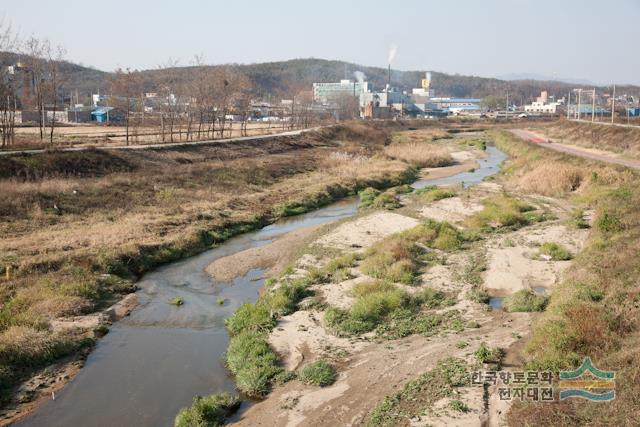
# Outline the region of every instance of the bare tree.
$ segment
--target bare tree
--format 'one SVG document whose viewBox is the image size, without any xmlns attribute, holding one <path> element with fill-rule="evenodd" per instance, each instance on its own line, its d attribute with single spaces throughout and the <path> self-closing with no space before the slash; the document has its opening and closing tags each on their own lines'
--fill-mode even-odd
<svg viewBox="0 0 640 427">
<path fill-rule="evenodd" d="M 134 70 L 126 69 L 127 70 L 117 69 L 111 82 L 112 100 L 113 106 L 124 111 L 124 117 L 126 132 L 126 145 L 130 144 L 130 125 L 132 112 L 139 108 L 142 101 L 142 80 L 139 72 Z M 144 111 L 143 106 L 141 111 Z"/>
<path fill-rule="evenodd" d="M 9 145 L 14 143 L 15 137 L 15 120 L 17 104 L 17 99 L 15 75 L 16 71 L 13 66 L 1 67 L 0 68 L 0 147 L 4 148 Z M 0 19 L 0 63 L 10 63 L 2 57 L 9 56 L 17 48 L 18 44 L 17 38 L 13 33 L 10 25 L 6 24 L 4 20 Z"/>
</svg>

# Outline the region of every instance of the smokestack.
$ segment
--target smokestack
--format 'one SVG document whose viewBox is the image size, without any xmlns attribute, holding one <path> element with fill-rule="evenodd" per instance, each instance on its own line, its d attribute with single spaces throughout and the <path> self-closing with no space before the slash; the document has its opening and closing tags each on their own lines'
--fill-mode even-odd
<svg viewBox="0 0 640 427">
<path fill-rule="evenodd" d="M 391 66 L 389 62 L 388 69 L 388 84 L 390 87 L 391 77 Z"/>
</svg>

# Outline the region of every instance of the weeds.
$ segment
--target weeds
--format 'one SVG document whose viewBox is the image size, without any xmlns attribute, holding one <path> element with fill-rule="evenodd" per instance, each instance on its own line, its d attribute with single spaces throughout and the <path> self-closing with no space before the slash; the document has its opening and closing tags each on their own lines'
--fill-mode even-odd
<svg viewBox="0 0 640 427">
<path fill-rule="evenodd" d="M 509 312 L 536 312 L 543 311 L 547 304 L 547 298 L 543 295 L 539 295 L 528 289 L 522 289 L 509 296 L 504 299 L 503 304 L 504 309 Z"/>
<path fill-rule="evenodd" d="M 225 425 L 227 418 L 235 412 L 240 406 L 240 400 L 226 393 L 221 393 L 204 397 L 196 396 L 193 400 L 191 407 L 181 409 L 175 419 L 174 427 L 216 427 Z"/>
<path fill-rule="evenodd" d="M 466 219 L 468 226 L 477 229 L 488 231 L 498 228 L 505 227 L 512 229 L 516 229 L 528 224 L 529 222 L 524 214 L 534 209 L 533 207 L 512 197 L 505 195 L 498 195 L 489 197 L 483 201 L 483 210 Z"/>
<path fill-rule="evenodd" d="M 365 208 L 384 209 L 391 210 L 396 209 L 402 206 L 397 197 L 393 194 L 387 192 L 383 193 L 373 188 L 368 188 L 358 193 L 360 198 L 360 207 Z"/>
<path fill-rule="evenodd" d="M 431 202 L 453 197 L 457 195 L 455 191 L 449 189 L 436 186 L 428 186 L 423 188 L 416 190 L 416 194 L 420 195 L 420 198 L 426 201 L 430 201 Z"/>
<path fill-rule="evenodd" d="M 307 384 L 323 387 L 333 384 L 337 377 L 335 368 L 324 360 L 320 360 L 304 366 L 298 375 L 298 378 L 303 382 Z"/>
<path fill-rule="evenodd" d="M 573 254 L 567 249 L 561 245 L 556 243 L 550 242 L 544 242 L 539 251 L 541 255 L 545 255 L 554 261 L 564 261 L 573 259 Z"/>
<path fill-rule="evenodd" d="M 184 303 L 184 302 L 183 298 L 178 296 L 170 300 L 168 303 L 172 305 L 178 306 L 182 306 Z"/>
<path fill-rule="evenodd" d="M 423 413 L 427 409 L 439 400 L 453 395 L 454 389 L 468 384 L 469 380 L 467 371 L 469 367 L 462 359 L 448 358 L 438 362 L 436 368 L 423 374 L 406 384 L 403 389 L 386 398 L 372 411 L 366 422 L 367 426 L 376 427 L 380 426 L 384 427 L 400 425 L 401 421 Z"/>
</svg>

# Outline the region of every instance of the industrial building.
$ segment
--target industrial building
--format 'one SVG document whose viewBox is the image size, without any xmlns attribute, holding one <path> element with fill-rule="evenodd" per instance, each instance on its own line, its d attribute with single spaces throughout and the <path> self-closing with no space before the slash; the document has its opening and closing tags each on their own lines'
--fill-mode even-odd
<svg viewBox="0 0 640 427">
<path fill-rule="evenodd" d="M 343 96 L 351 96 L 358 97 L 362 94 L 370 91 L 369 83 L 362 81 L 353 81 L 344 79 L 337 83 L 313 83 L 313 96 L 314 102 L 325 105 L 336 101 Z"/>
</svg>

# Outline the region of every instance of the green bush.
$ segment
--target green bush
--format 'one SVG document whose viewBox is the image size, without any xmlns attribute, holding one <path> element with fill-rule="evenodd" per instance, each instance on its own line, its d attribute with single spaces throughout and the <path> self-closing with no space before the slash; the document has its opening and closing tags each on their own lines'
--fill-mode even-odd
<svg viewBox="0 0 640 427">
<path fill-rule="evenodd" d="M 225 320 L 225 324 L 231 336 L 247 331 L 270 331 L 276 324 L 276 320 L 268 306 L 259 301 L 254 304 L 247 303 L 240 306 L 234 314 Z"/>
<path fill-rule="evenodd" d="M 267 341 L 266 334 L 261 332 L 248 330 L 235 335 L 230 341 L 229 346 L 225 356 L 226 365 L 231 373 L 236 376 L 236 383 L 239 390 L 250 396 L 260 396 L 265 395 L 269 391 L 271 379 L 283 370 L 278 365 L 278 360 L 277 356 L 269 346 Z"/>
<path fill-rule="evenodd" d="M 504 299 L 503 304 L 504 309 L 509 312 L 537 312 L 542 311 L 545 309 L 547 302 L 547 296 L 539 295 L 528 289 L 522 289 Z"/>
<path fill-rule="evenodd" d="M 174 427 L 217 427 L 225 424 L 227 418 L 235 412 L 240 406 L 240 401 L 235 397 L 233 397 L 227 393 L 221 393 L 204 397 L 196 396 L 191 407 L 181 409 L 175 419 Z"/>
<path fill-rule="evenodd" d="M 540 254 L 546 255 L 550 256 L 552 260 L 556 261 L 567 260 L 572 260 L 573 256 L 570 251 L 561 245 L 551 242 L 545 242 L 540 249 Z"/>
<path fill-rule="evenodd" d="M 337 377 L 335 368 L 324 360 L 319 360 L 303 367 L 298 376 L 301 381 L 307 384 L 315 385 L 323 387 L 333 384 Z"/>
</svg>

